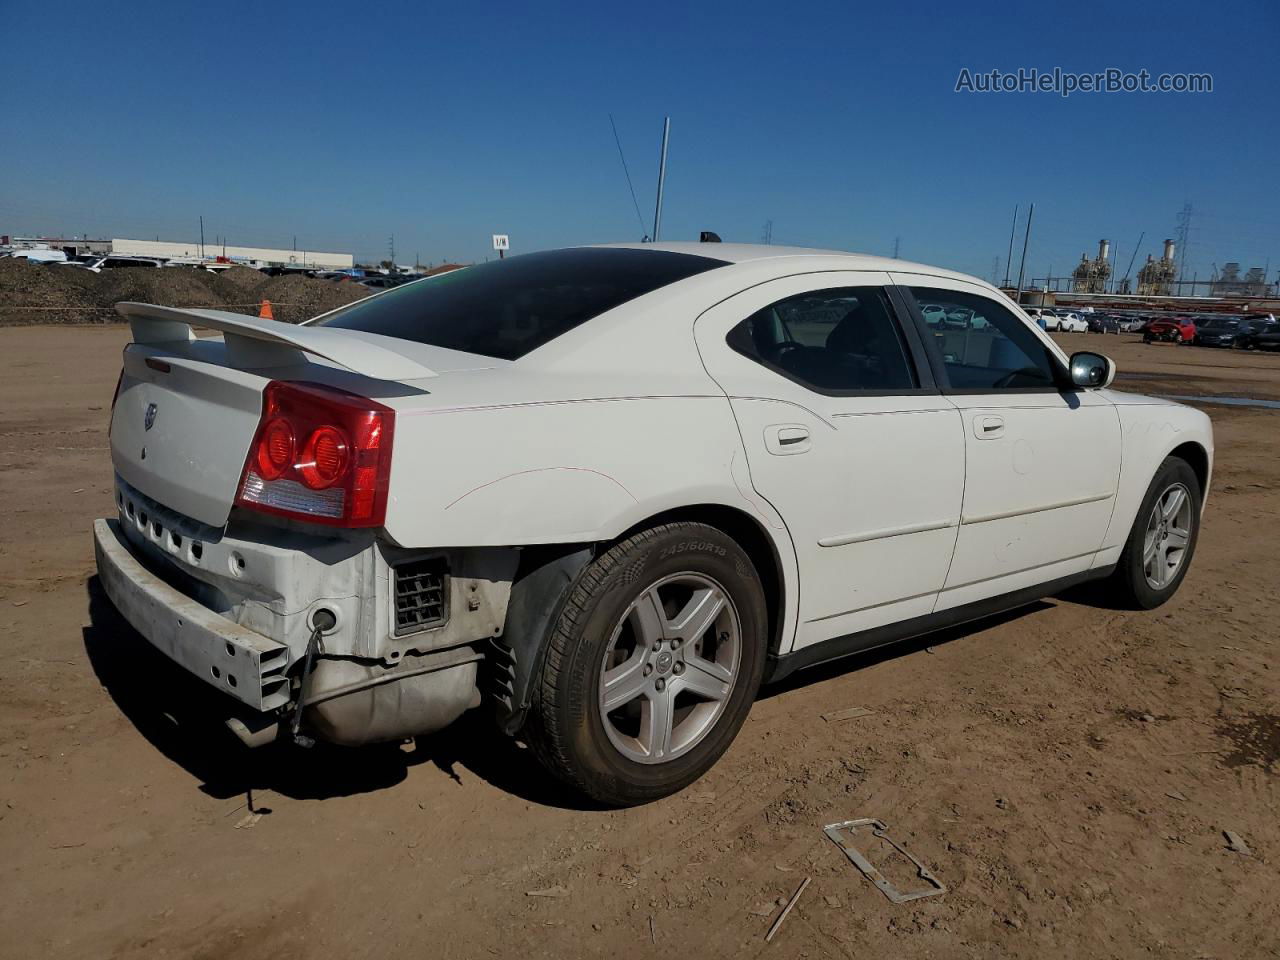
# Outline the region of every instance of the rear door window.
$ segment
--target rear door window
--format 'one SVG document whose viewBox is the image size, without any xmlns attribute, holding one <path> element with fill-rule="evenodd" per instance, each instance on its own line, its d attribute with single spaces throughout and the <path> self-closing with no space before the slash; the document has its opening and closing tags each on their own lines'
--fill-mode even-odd
<svg viewBox="0 0 1280 960">
<path fill-rule="evenodd" d="M 726 264 L 715 258 L 655 250 L 616 248 L 579 248 L 528 254 L 469 267 L 398 287 L 317 321 L 318 326 L 364 331 L 507 360 L 516 360 L 570 330 L 622 304 L 667 285 Z"/>
<path fill-rule="evenodd" d="M 726 341 L 735 350 L 782 375 L 820 393 L 837 394 L 860 391 L 909 392 L 920 386 L 885 289 L 878 287 L 847 287 L 812 291 L 777 301 L 743 320 L 730 331 Z"/>
</svg>

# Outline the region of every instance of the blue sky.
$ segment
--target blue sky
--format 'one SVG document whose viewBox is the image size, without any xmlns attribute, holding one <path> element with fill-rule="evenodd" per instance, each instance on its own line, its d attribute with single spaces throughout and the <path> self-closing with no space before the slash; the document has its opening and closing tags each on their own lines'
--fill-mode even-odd
<svg viewBox="0 0 1280 960">
<path fill-rule="evenodd" d="M 203 214 L 207 239 L 351 251 L 361 258 L 382 257 L 393 233 L 400 262 L 482 259 L 494 232 L 510 233 L 514 253 L 576 243 L 638 239 L 641 232 L 607 118 L 614 114 L 647 228 L 651 220 L 662 116 L 673 117 L 663 239 L 695 239 L 702 228 L 731 240 L 758 241 L 772 219 L 774 241 L 890 254 L 898 237 L 902 256 L 991 277 L 994 258 L 1006 256 L 1012 207 L 1036 202 L 1028 275 L 1062 274 L 1106 236 L 1125 266 L 1143 230 L 1142 259 L 1174 231 L 1178 209 L 1193 204 L 1188 274 L 1233 260 L 1280 269 L 1280 204 L 1277 200 L 1280 4 L 1246 1 L 1219 8 L 1174 3 L 962 4 L 743 3 L 501 4 L 200 3 L 40 4 L 0 0 L 0 57 L 6 79 L 0 91 L 0 231 L 189 239 Z M 1212 73 L 1212 94 L 955 94 L 958 71 L 1056 67 L 1083 73 L 1105 68 Z"/>
</svg>

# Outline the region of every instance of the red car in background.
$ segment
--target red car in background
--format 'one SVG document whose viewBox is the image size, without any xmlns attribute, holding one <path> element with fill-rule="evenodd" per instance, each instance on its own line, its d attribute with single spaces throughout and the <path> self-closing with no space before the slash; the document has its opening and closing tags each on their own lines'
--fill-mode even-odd
<svg viewBox="0 0 1280 960">
<path fill-rule="evenodd" d="M 1190 319 L 1183 317 L 1177 317 L 1150 321 L 1143 330 L 1143 343 L 1162 341 L 1177 343 L 1192 343 L 1197 331 L 1195 325 Z"/>
</svg>

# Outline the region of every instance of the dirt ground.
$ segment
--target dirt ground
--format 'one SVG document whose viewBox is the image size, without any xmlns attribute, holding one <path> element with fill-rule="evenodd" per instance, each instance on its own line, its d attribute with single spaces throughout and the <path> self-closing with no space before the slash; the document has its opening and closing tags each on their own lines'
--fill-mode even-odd
<svg viewBox="0 0 1280 960">
<path fill-rule="evenodd" d="M 1175 600 L 1155 613 L 1117 612 L 1088 591 L 1050 599 L 1015 614 L 804 674 L 763 694 L 737 742 L 705 780 L 670 800 L 623 812 L 583 809 L 478 715 L 414 747 L 245 751 L 204 714 L 210 691 L 168 664 L 124 625 L 95 584 L 89 521 L 112 512 L 106 426 L 124 328 L 0 328 L 0 932 L 0 958 L 576 957 L 581 956 L 992 957 L 1243 958 L 1280 956 L 1280 688 L 1277 569 L 1280 553 L 1280 411 L 1206 405 L 1217 430 L 1217 466 L 1195 566 Z M 1141 344 L 1133 337 L 1065 335 L 1062 342 L 1110 352 L 1126 376 L 1118 386 L 1167 393 L 1280 397 L 1280 356 Z M 944 896 L 894 906 L 821 833 L 827 822 L 878 816 L 948 887 Z M 771 944 L 763 936 L 804 877 L 813 880 Z M 873 714 L 827 723 L 821 715 L 859 705 Z M 1230 851 L 1224 830 L 1239 835 L 1252 853 Z"/>
</svg>

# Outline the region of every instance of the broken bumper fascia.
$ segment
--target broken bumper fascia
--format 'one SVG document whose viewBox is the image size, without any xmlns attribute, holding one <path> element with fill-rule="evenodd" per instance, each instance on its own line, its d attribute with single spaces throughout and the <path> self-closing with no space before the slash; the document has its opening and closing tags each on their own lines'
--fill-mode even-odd
<svg viewBox="0 0 1280 960">
<path fill-rule="evenodd" d="M 166 656 L 206 682 L 257 711 L 266 712 L 285 706 L 291 698 L 290 686 L 286 671 L 290 661 L 289 647 L 223 617 L 186 596 L 147 569 L 131 549 L 117 519 L 97 519 L 94 524 L 95 553 L 99 576 L 106 594 L 133 628 Z"/>
</svg>

